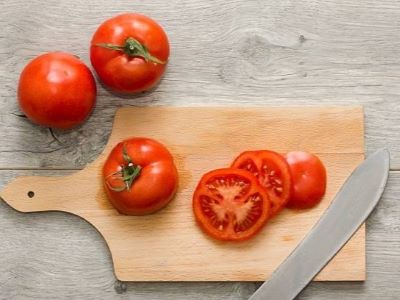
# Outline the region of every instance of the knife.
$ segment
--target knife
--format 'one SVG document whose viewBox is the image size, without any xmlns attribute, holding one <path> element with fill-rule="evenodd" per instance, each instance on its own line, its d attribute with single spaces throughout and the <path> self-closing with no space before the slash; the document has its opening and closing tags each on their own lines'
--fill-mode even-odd
<svg viewBox="0 0 400 300">
<path fill-rule="evenodd" d="M 271 278 L 262 284 L 248 300 L 293 300 L 303 289 L 348 241 L 366 219 L 377 204 L 382 194 L 388 178 L 390 157 L 388 150 L 380 149 L 369 157 L 357 167 L 346 181 L 328 208 L 316 224 L 295 249 L 271 276 Z"/>
</svg>

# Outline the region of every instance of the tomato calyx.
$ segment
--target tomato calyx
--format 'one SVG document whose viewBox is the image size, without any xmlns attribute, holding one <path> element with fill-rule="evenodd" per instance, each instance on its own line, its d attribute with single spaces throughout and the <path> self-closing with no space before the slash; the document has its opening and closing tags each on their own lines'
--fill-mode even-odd
<svg viewBox="0 0 400 300">
<path fill-rule="evenodd" d="M 146 62 L 151 62 L 159 64 L 165 64 L 166 62 L 161 60 L 154 56 L 150 54 L 146 46 L 141 43 L 137 40 L 131 37 L 127 38 L 124 45 L 122 46 L 112 44 L 108 43 L 99 43 L 95 45 L 97 46 L 109 49 L 123 52 L 129 56 L 132 57 L 139 57 L 143 58 Z"/>
<path fill-rule="evenodd" d="M 121 192 L 125 190 L 130 190 L 131 186 L 134 181 L 140 174 L 142 167 L 133 163 L 131 157 L 128 155 L 125 144 L 124 144 L 122 148 L 122 152 L 123 158 L 127 165 L 122 165 L 120 170 L 107 176 L 106 179 L 106 183 L 110 189 L 117 192 Z M 112 184 L 116 182 L 116 185 Z"/>
</svg>

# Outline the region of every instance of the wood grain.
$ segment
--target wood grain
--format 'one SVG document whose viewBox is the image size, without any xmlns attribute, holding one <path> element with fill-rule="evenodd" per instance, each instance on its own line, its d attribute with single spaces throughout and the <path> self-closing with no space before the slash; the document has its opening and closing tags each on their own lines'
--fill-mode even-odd
<svg viewBox="0 0 400 300">
<path fill-rule="evenodd" d="M 391 150 L 393 171 L 400 169 L 400 107 L 399 103 L 400 67 L 398 51 L 400 40 L 400 3 L 394 0 L 338 1 L 273 1 L 203 0 L 137 1 L 75 0 L 63 1 L 16 0 L 0 2 L 0 83 L 0 181 L 1 185 L 18 175 L 58 175 L 66 173 L 59 168 L 80 169 L 99 155 L 107 141 L 116 107 L 127 105 L 247 105 L 291 105 L 364 104 L 366 119 L 366 152 L 370 153 L 384 145 Z M 74 131 L 51 133 L 30 123 L 20 115 L 16 101 L 16 83 L 20 72 L 29 59 L 44 51 L 63 50 L 77 54 L 88 64 L 87 49 L 91 34 L 104 19 L 125 11 L 137 11 L 153 17 L 163 25 L 169 34 L 172 48 L 171 60 L 165 78 L 153 92 L 122 98 L 110 93 L 99 85 L 97 107 L 86 124 Z M 256 286 L 251 283 L 135 283 L 115 285 L 106 247 L 98 233 L 81 219 L 60 213 L 19 214 L 0 201 L 0 298 L 11 299 L 47 298 L 51 299 L 78 298 L 127 299 L 246 299 Z M 366 283 L 312 283 L 299 299 L 397 299 L 399 294 L 400 268 L 400 246 L 399 217 L 400 173 L 394 171 L 388 185 L 388 190 L 377 210 L 367 223 L 367 279 Z M 13 169 L 48 169 L 43 171 Z"/>
<path fill-rule="evenodd" d="M 33 177 L 19 178 L 6 187 L 0 194 L 9 205 L 22 212 L 58 210 L 69 212 L 82 217 L 94 226 L 103 236 L 111 251 L 116 278 L 127 281 L 264 281 L 298 244 L 316 222 L 340 187 L 352 171 L 363 159 L 363 112 L 361 107 L 326 107 L 302 108 L 298 107 L 242 108 L 183 108 L 149 107 L 145 108 L 124 108 L 117 111 L 110 139 L 102 155 L 83 170 L 66 177 Z M 326 166 L 329 176 L 326 196 L 318 207 L 307 211 L 286 210 L 274 219 L 257 237 L 245 243 L 235 244 L 217 242 L 205 236 L 196 225 L 193 219 L 191 203 L 192 193 L 201 175 L 209 170 L 225 166 L 239 153 L 246 149 L 260 149 L 270 148 L 283 153 L 295 149 L 302 149 L 318 154 Z M 102 185 L 101 170 L 107 155 L 118 142 L 132 136 L 147 136 L 160 141 L 168 147 L 174 155 L 180 176 L 180 188 L 173 202 L 156 214 L 140 217 L 122 216 L 114 209 L 105 196 Z M 365 280 L 365 231 L 362 227 L 357 234 L 324 270 L 317 276 L 316 280 Z M 30 192 L 34 193 L 34 197 L 29 197 Z M 147 255 L 151 248 L 151 255 Z"/>
<path fill-rule="evenodd" d="M 281 105 L 362 104 L 366 106 L 366 154 L 371 153 L 379 147 L 386 146 L 392 151 L 392 168 L 400 169 L 400 106 L 398 101 L 400 94 L 400 65 L 397 53 L 400 37 L 397 21 L 400 15 L 400 4 L 394 1 L 379 2 L 372 0 L 363 1 L 364 6 L 354 0 L 337 2 L 330 0 L 316 1 L 301 5 L 292 1 L 226 1 L 127 1 L 88 0 L 83 2 L 71 1 L 17 1 L 0 3 L 0 25 L 4 28 L 0 34 L 2 62 L 0 68 L 1 88 L 0 135 L 0 168 L 81 168 L 98 156 L 107 141 L 116 107 L 130 105 L 173 105 L 177 106 L 200 105 Z M 23 66 L 36 55 L 45 51 L 58 50 L 73 52 L 89 65 L 88 46 L 92 33 L 103 20 L 118 13 L 132 10 L 147 14 L 160 22 L 168 32 L 171 43 L 171 58 L 166 75 L 161 83 L 154 91 L 131 97 L 118 97 L 100 86 L 97 105 L 89 121 L 78 129 L 66 132 L 56 131 L 56 141 L 47 129 L 39 128 L 21 117 L 16 101 L 16 83 Z"/>
<path fill-rule="evenodd" d="M 6 299 L 54 298 L 59 299 L 80 299 L 84 297 L 92 299 L 171 299 L 181 300 L 190 298 L 195 300 L 246 299 L 254 292 L 259 283 L 223 282 L 169 282 L 159 283 L 123 282 L 116 281 L 112 268 L 112 263 L 106 243 L 96 229 L 79 217 L 59 212 L 19 213 L 7 205 L 4 201 L 0 201 L 0 238 L 1 242 L 0 253 L 0 284 L 1 298 Z M 312 282 L 299 297 L 299 299 L 347 299 L 364 300 L 367 296 L 371 299 L 395 300 L 398 294 L 398 283 L 400 279 L 400 243 L 399 239 L 400 227 L 398 196 L 400 192 L 400 172 L 391 172 L 387 188 L 378 206 L 367 222 L 367 278 L 365 282 Z M 18 176 L 25 175 L 58 176 L 70 174 L 74 171 L 5 171 L 0 170 L 0 188 Z"/>
</svg>

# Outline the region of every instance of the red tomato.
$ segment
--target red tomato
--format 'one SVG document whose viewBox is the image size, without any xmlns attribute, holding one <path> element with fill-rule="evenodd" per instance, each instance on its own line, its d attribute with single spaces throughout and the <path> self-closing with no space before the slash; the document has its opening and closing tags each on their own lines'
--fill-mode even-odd
<svg viewBox="0 0 400 300">
<path fill-rule="evenodd" d="M 293 152 L 286 153 L 286 159 L 289 165 L 293 181 L 292 190 L 292 194 L 287 206 L 291 208 L 309 208 L 319 203 L 324 195 L 325 194 L 327 177 L 325 167 L 318 157 L 306 152 L 297 151 Z"/>
<path fill-rule="evenodd" d="M 130 215 L 143 215 L 152 213 L 162 208 L 170 202 L 176 192 L 178 183 L 178 174 L 172 156 L 165 146 L 154 140 L 147 138 L 131 138 L 118 143 L 113 149 L 109 155 L 103 167 L 103 174 L 105 190 L 109 199 L 113 205 L 120 213 Z"/>
<path fill-rule="evenodd" d="M 264 226 L 270 215 L 270 203 L 269 198 L 264 189 L 260 186 L 255 177 L 248 172 L 240 169 L 227 168 L 214 170 L 207 173 L 202 177 L 194 193 L 193 200 L 193 209 L 195 217 L 198 223 L 205 232 L 218 240 L 237 241 L 249 239 L 257 233 Z"/>
<path fill-rule="evenodd" d="M 285 206 L 289 199 L 291 190 L 291 177 L 288 165 L 284 157 L 274 151 L 262 150 L 260 151 L 248 151 L 244 152 L 237 157 L 232 164 L 232 168 L 238 168 L 246 170 L 252 173 L 258 180 L 268 193 L 272 205 L 271 210 L 271 214 L 274 215 L 281 210 Z"/>
<path fill-rule="evenodd" d="M 58 52 L 52 52 L 38 56 L 27 64 L 20 76 L 18 90 L 18 94 L 19 104 L 22 111 L 31 121 L 40 125 L 50 127 L 62 129 L 69 129 L 83 122 L 88 116 L 94 107 L 96 99 L 96 86 L 94 78 L 88 67 L 75 56 L 66 53 Z"/>
<path fill-rule="evenodd" d="M 91 43 L 90 56 L 91 62 L 99 77 L 103 81 L 105 85 L 118 92 L 131 93 L 144 91 L 149 89 L 156 85 L 165 71 L 169 55 L 169 42 L 166 34 L 160 25 L 148 17 L 139 14 L 127 13 L 111 18 L 100 25 L 93 37 Z"/>
</svg>

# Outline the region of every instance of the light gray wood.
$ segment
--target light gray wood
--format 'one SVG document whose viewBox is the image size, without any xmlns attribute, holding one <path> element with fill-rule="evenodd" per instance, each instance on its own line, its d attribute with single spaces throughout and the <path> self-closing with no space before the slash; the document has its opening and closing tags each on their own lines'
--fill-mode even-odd
<svg viewBox="0 0 400 300">
<path fill-rule="evenodd" d="M 79 169 L 97 157 L 107 141 L 115 108 L 125 105 L 280 105 L 360 104 L 365 106 L 366 124 L 366 149 L 368 154 L 382 146 L 388 146 L 392 155 L 392 170 L 400 170 L 400 30 L 400 2 L 394 0 L 336 1 L 284 1 L 195 0 L 145 1 L 69 0 L 31 1 L 0 1 L 0 170 L 0 185 L 19 174 L 63 174 L 67 171 L 11 171 L 15 169 Z M 99 299 L 246 299 L 259 284 L 240 283 L 115 283 L 108 251 L 101 237 L 89 224 L 75 216 L 59 213 L 20 214 L 0 200 L 0 299 L 47 298 L 51 299 L 72 298 Z M 47 129 L 37 127 L 21 117 L 16 100 L 16 85 L 19 73 L 28 60 L 40 53 L 53 50 L 67 51 L 78 55 L 88 64 L 88 45 L 95 28 L 106 18 L 125 11 L 137 11 L 153 17 L 165 27 L 171 42 L 171 58 L 165 78 L 154 91 L 131 97 L 117 97 L 100 86 L 97 106 L 88 122 L 76 130 L 65 132 L 55 131 L 56 140 Z M 400 172 L 392 172 L 384 199 L 367 223 L 367 266 L 368 278 L 365 283 L 313 283 L 300 295 L 299 299 L 396 299 L 400 293 L 400 220 Z"/>
<path fill-rule="evenodd" d="M 1 58 L 0 75 L 2 86 L 0 93 L 0 168 L 81 168 L 99 154 L 107 139 L 116 107 L 126 105 L 276 105 L 365 104 L 366 122 L 366 147 L 368 154 L 380 146 L 387 146 L 392 152 L 394 168 L 400 168 L 400 101 L 400 57 L 398 51 L 400 44 L 400 3 L 396 1 L 345 1 L 337 2 L 330 0 L 305 2 L 291 1 L 196 1 L 127 1 L 92 0 L 88 1 L 31 1 L 2 1 L 0 8 L 1 44 L 0 52 Z M 16 101 L 16 83 L 23 66 L 37 54 L 52 50 L 61 50 L 74 53 L 88 63 L 88 47 L 92 33 L 103 20 L 123 11 L 136 11 L 152 16 L 165 27 L 171 42 L 171 57 L 166 76 L 158 88 L 151 92 L 132 97 L 119 98 L 100 87 L 97 107 L 88 122 L 76 131 L 56 132 L 59 142 L 54 139 L 47 129 L 40 129 L 18 116 L 19 110 Z"/>
<path fill-rule="evenodd" d="M 0 299 L 51 298 L 58 298 L 133 299 L 247 299 L 260 283 L 219 282 L 211 283 L 192 282 L 188 283 L 123 283 L 116 281 L 112 270 L 111 259 L 106 245 L 99 233 L 88 223 L 78 217 L 69 214 L 57 212 L 47 213 L 19 213 L 0 201 Z M 298 299 L 396 299 L 399 293 L 400 271 L 400 207 L 397 202 L 400 191 L 400 172 L 392 171 L 389 179 L 388 186 L 379 205 L 367 222 L 367 282 L 313 283 L 302 292 Z M 64 175 L 72 171 L 8 171 L 0 171 L 0 189 L 13 178 L 20 175 Z"/>
</svg>

